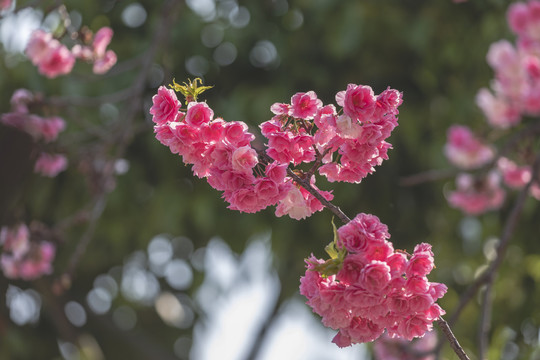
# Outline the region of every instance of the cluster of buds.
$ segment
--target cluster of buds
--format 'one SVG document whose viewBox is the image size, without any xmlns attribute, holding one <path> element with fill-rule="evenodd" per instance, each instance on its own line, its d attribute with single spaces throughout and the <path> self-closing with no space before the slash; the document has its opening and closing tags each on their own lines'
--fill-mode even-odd
<svg viewBox="0 0 540 360">
<path fill-rule="evenodd" d="M 359 182 L 387 157 L 387 150 L 392 146 L 385 141 L 397 124 L 397 108 L 401 103 L 401 93 L 389 88 L 376 97 L 370 87 L 352 84 L 336 95 L 337 104 L 343 107 L 338 113 L 334 105 L 324 106 L 313 91 L 294 94 L 290 104 L 278 103 L 271 106 L 274 117 L 260 125 L 263 134 L 268 140 L 266 151 L 256 150 L 251 145 L 254 135 L 249 132 L 246 124 L 238 121 L 227 122 L 220 118 L 214 118 L 214 112 L 206 103 L 197 101 L 197 96 L 208 87 L 199 87 L 196 80 L 182 86 L 174 83 L 171 87 L 185 96 L 187 105 L 184 110 L 174 91 L 162 86 L 153 98 L 153 105 L 150 110 L 155 126 L 156 137 L 174 153 L 181 155 L 185 164 L 192 164 L 194 173 L 198 176 L 206 178 L 211 186 L 223 192 L 223 198 L 230 204 L 229 209 L 252 213 L 277 204 L 276 215 L 301 219 L 323 209 L 321 202 L 293 180 L 292 173 L 306 181 L 327 200 L 334 198 L 330 192 L 317 189 L 313 175 L 317 172 L 332 181 Z M 289 169 L 289 165 L 297 166 L 302 163 L 312 163 L 311 170 L 307 172 L 297 169 Z"/>
<path fill-rule="evenodd" d="M 60 132 L 65 129 L 65 123 L 63 119 L 57 116 L 42 117 L 31 112 L 31 108 L 32 104 L 39 102 L 38 97 L 26 89 L 18 89 L 13 94 L 11 100 L 11 112 L 0 115 L 0 123 L 16 128 L 29 134 L 35 142 L 51 143 L 57 139 Z M 34 168 L 34 172 L 47 177 L 54 177 L 67 168 L 67 158 L 61 154 L 55 154 L 42 151 L 38 154 Z"/>
<path fill-rule="evenodd" d="M 116 62 L 117 58 L 113 50 L 106 50 L 109 44 L 113 35 L 112 29 L 108 27 L 104 27 L 97 31 L 95 35 L 84 36 L 89 39 L 82 44 L 75 44 L 71 50 L 52 35 L 52 34 L 40 29 L 34 31 L 31 36 L 26 48 L 26 54 L 34 65 L 38 67 L 39 72 L 49 78 L 54 78 L 60 75 L 64 75 L 71 72 L 75 63 L 76 58 L 93 64 L 93 73 L 100 74 L 106 73 Z"/>
<path fill-rule="evenodd" d="M 31 240 L 30 232 L 28 228 L 25 224 L 21 224 L 14 227 L 2 227 L 0 230 L 0 245 L 2 245 L 2 253 L 0 257 L 0 265 L 5 277 L 12 279 L 32 280 L 52 272 L 52 268 L 51 264 L 55 256 L 55 247 L 51 242 L 45 241 L 37 241 Z"/>
<path fill-rule="evenodd" d="M 385 225 L 375 216 L 361 213 L 351 221 L 335 231 L 334 240 L 326 249 L 331 258 L 327 260 L 318 259 L 313 256 L 306 260 L 307 268 L 305 276 L 301 278 L 300 292 L 308 299 L 307 304 L 321 317 L 324 325 L 339 331 L 332 341 L 342 348 L 355 343 L 370 342 L 380 337 L 386 329 L 388 336 L 411 340 L 416 337 L 421 337 L 432 328 L 432 323 L 444 314 L 444 310 L 435 302 L 445 294 L 447 289 L 445 285 L 428 281 L 427 276 L 435 266 L 430 244 L 423 243 L 416 246 L 412 255 L 394 249 L 391 242 L 387 240 L 390 236 Z"/>
<path fill-rule="evenodd" d="M 531 0 L 526 3 L 515 3 L 510 6 L 507 13 L 507 18 L 510 28 L 518 37 L 515 45 L 506 40 L 499 41 L 491 45 L 487 55 L 487 61 L 496 73 L 492 88 L 493 92 L 485 88 L 480 90 L 476 98 L 477 104 L 483 112 L 490 127 L 499 133 L 509 130 L 522 123 L 522 116 L 540 116 L 540 28 L 538 24 L 540 17 L 540 1 Z M 467 126 L 452 126 L 448 131 L 445 154 L 450 162 L 463 170 L 483 170 L 477 175 L 459 174 L 457 178 L 457 189 L 448 195 L 449 204 L 469 215 L 475 215 L 500 208 L 504 202 L 505 194 L 502 183 L 511 189 L 521 189 L 532 180 L 532 158 L 529 153 L 527 142 L 520 142 L 521 149 L 511 154 L 497 157 L 493 147 L 488 140 L 483 140 L 475 136 Z M 530 195 L 540 200 L 540 185 L 534 181 L 530 187 Z"/>
</svg>

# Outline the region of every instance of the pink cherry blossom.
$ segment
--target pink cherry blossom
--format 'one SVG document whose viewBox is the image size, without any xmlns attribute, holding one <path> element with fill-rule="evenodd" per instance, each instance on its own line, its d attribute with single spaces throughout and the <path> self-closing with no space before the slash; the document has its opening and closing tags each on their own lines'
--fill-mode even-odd
<svg viewBox="0 0 540 360">
<path fill-rule="evenodd" d="M 70 73 L 75 63 L 75 57 L 66 47 L 57 40 L 52 38 L 52 35 L 41 30 L 36 30 L 31 35 L 31 37 L 26 49 L 26 53 L 34 65 L 38 66 L 39 73 L 51 78 Z"/>
<path fill-rule="evenodd" d="M 390 237 L 388 230 L 386 225 L 380 222 L 379 218 L 373 215 L 369 214 L 360 213 L 352 220 L 338 229 L 339 241 L 338 246 L 343 247 L 349 251 L 357 253 L 365 251 L 371 242 L 382 242 Z"/>
<path fill-rule="evenodd" d="M 507 17 L 510 28 L 518 35 L 523 38 L 538 41 L 540 41 L 540 25 L 538 25 L 540 20 L 540 2 L 536 0 L 531 0 L 526 3 L 515 3 L 510 6 L 507 13 Z"/>
<path fill-rule="evenodd" d="M 27 55 L 34 65 L 40 64 L 49 55 L 51 45 L 50 44 L 53 40 L 52 34 L 51 34 L 39 29 L 34 31 L 31 35 L 25 51 Z"/>
<path fill-rule="evenodd" d="M 68 162 L 66 156 L 59 154 L 55 154 L 41 153 L 38 158 L 35 164 L 34 168 L 34 172 L 47 177 L 53 177 L 57 176 L 60 172 L 64 171 L 67 167 Z"/>
<path fill-rule="evenodd" d="M 65 121 L 61 118 L 57 116 L 51 116 L 53 117 L 43 118 L 40 125 L 41 129 L 41 136 L 45 142 L 50 142 L 56 140 L 60 132 L 61 132 L 65 129 L 66 125 Z"/>
<path fill-rule="evenodd" d="M 443 284 L 430 283 L 426 276 L 434 267 L 431 246 L 425 242 L 416 246 L 413 255 L 408 256 L 402 252 L 394 252 L 393 247 L 385 239 L 389 237 L 386 226 L 372 215 L 358 214 L 355 219 L 337 229 L 336 247 L 343 254 L 326 261 L 312 257 L 306 260 L 307 269 L 305 276 L 301 278 L 300 292 L 307 298 L 307 304 L 322 317 L 323 324 L 339 331 L 332 341 L 342 348 L 357 343 L 373 341 L 381 335 L 385 328 L 391 336 L 410 340 L 415 337 L 421 337 L 432 328 L 432 323 L 445 312 L 436 304 L 436 300 L 443 296 L 447 289 Z M 342 248 L 339 244 L 349 243 L 350 239 L 361 239 L 373 246 L 348 248 Z M 357 230 L 361 236 L 350 232 Z M 387 247 L 376 247 L 388 243 Z M 361 222 L 365 226 L 357 226 Z"/>
<path fill-rule="evenodd" d="M 291 99 L 291 107 L 289 111 L 289 115 L 293 117 L 307 120 L 311 120 L 316 115 L 319 108 L 322 107 L 322 101 L 318 99 L 314 91 L 310 91 L 305 93 L 298 93 L 294 95 Z"/>
<path fill-rule="evenodd" d="M 458 208 L 467 214 L 472 215 L 478 215 L 487 211 L 500 208 L 505 198 L 505 191 L 500 186 L 500 177 L 493 172 L 482 178 L 475 178 L 471 175 L 467 174 L 460 174 L 457 178 L 457 190 L 449 194 L 448 200 L 451 206 Z"/>
<path fill-rule="evenodd" d="M 11 107 L 13 112 L 18 113 L 22 113 L 26 114 L 30 112 L 29 111 L 28 105 L 32 103 L 35 99 L 34 94 L 30 91 L 26 89 L 18 89 L 14 91 L 14 92 L 10 100 Z"/>
<path fill-rule="evenodd" d="M 471 130 L 465 126 L 453 125 L 448 129 L 447 136 L 447 142 L 444 149 L 446 157 L 455 165 L 463 169 L 471 169 L 478 168 L 490 162 L 494 156 L 494 150 L 489 146 L 484 144 L 474 136 Z"/>
<path fill-rule="evenodd" d="M 149 111 L 153 116 L 152 120 L 158 125 L 161 125 L 167 122 L 173 122 L 176 118 L 181 105 L 175 93 L 172 89 L 168 89 L 164 86 L 160 86 L 157 94 L 152 97 L 153 106 L 151 107 Z"/>
<path fill-rule="evenodd" d="M 185 119 L 186 123 L 187 123 L 193 126 L 199 127 L 204 124 L 208 124 L 212 120 L 214 115 L 213 110 L 209 108 L 207 104 L 203 102 L 189 102 L 188 107 Z"/>
<path fill-rule="evenodd" d="M 231 156 L 232 168 L 236 171 L 241 172 L 250 171 L 258 163 L 258 159 L 257 154 L 255 150 L 249 146 L 244 146 L 235 149 Z"/>
<path fill-rule="evenodd" d="M 28 251 L 30 247 L 29 239 L 30 233 L 28 227 L 24 224 L 20 224 L 13 228 L 6 227 L 2 227 L 0 231 L 0 243 L 3 247 L 3 252 L 10 252 L 13 256 L 14 259 L 19 259 L 25 255 Z"/>
<path fill-rule="evenodd" d="M 6 277 L 12 279 L 33 280 L 52 272 L 52 264 L 55 254 L 55 246 L 51 243 L 47 241 L 35 241 L 30 239 L 30 233 L 26 225 L 22 224 L 14 228 L 3 227 L 0 231 L 0 244 L 3 244 L 3 251 L 0 257 L 0 267 Z"/>
<path fill-rule="evenodd" d="M 497 162 L 497 166 L 501 173 L 502 177 L 504 183 L 511 188 L 516 189 L 521 189 L 531 180 L 532 176 L 532 171 L 530 166 L 519 166 L 515 163 L 507 158 L 501 157 Z"/>
<path fill-rule="evenodd" d="M 377 100 L 371 87 L 362 85 L 349 84 L 346 91 L 339 92 L 336 96 L 336 102 L 343 107 L 344 113 L 353 119 L 362 122 L 370 120 L 375 110 Z"/>
<path fill-rule="evenodd" d="M 110 27 L 102 27 L 95 33 L 92 45 L 94 52 L 98 58 L 105 56 L 107 46 L 110 44 L 112 37 L 114 33 Z"/>
<path fill-rule="evenodd" d="M 505 98 L 498 96 L 494 96 L 489 90 L 484 88 L 477 93 L 476 100 L 477 105 L 483 112 L 486 117 L 488 122 L 492 127 L 504 129 L 517 125 L 521 120 L 521 116 L 519 110 Z"/>
<path fill-rule="evenodd" d="M 111 50 L 107 50 L 103 56 L 98 58 L 94 60 L 93 69 L 92 68 L 93 73 L 98 74 L 103 74 L 107 72 L 115 65 L 117 61 L 117 57 L 115 52 Z"/>
</svg>

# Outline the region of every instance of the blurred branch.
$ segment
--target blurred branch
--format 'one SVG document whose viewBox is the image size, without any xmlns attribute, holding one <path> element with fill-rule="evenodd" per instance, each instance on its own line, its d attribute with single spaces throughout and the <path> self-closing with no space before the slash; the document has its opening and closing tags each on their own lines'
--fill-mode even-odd
<svg viewBox="0 0 540 360">
<path fill-rule="evenodd" d="M 489 345 L 488 336 L 491 324 L 492 298 L 492 293 L 493 283 L 491 279 L 486 285 L 483 292 L 482 297 L 482 307 L 480 319 L 480 323 L 478 331 L 478 339 L 479 351 L 478 358 L 481 360 L 487 359 L 486 355 L 488 346 Z"/>
<path fill-rule="evenodd" d="M 301 186 L 305 189 L 318 200 L 320 201 L 323 206 L 327 208 L 345 224 L 352 220 L 347 216 L 347 215 L 341 211 L 341 209 L 326 199 L 311 185 L 310 181 L 311 175 L 305 179 L 300 177 L 296 174 L 291 169 L 287 168 L 287 173 L 297 184 Z M 270 156 L 266 154 L 265 150 L 257 150 L 259 157 L 264 164 L 268 164 L 274 161 Z"/>
<path fill-rule="evenodd" d="M 48 97 L 44 102 L 49 105 L 60 107 L 72 106 L 91 107 L 95 107 L 107 103 L 115 103 L 127 100 L 136 94 L 136 90 L 133 86 L 114 93 L 104 95 L 96 97 L 74 96 L 56 96 Z"/>
<path fill-rule="evenodd" d="M 130 99 L 124 119 L 118 129 L 118 139 L 112 142 L 117 145 L 115 158 L 121 157 L 128 145 L 129 141 L 133 136 L 133 123 L 138 113 L 141 109 L 142 98 L 145 88 L 145 83 L 153 61 L 159 48 L 165 45 L 175 17 L 177 13 L 176 9 L 182 2 L 175 0 L 169 0 L 162 6 L 161 20 L 149 47 L 141 63 L 141 69 L 130 87 L 112 95 L 106 95 L 95 98 L 52 98 L 48 100 L 53 104 L 62 105 L 96 106 L 104 102 L 113 102 Z M 76 267 L 86 250 L 93 237 L 97 224 L 106 206 L 108 191 L 105 182 L 115 175 L 111 172 L 103 175 L 99 180 L 99 191 L 96 196 L 90 214 L 87 228 L 81 237 L 69 261 L 67 268 L 56 283 L 55 289 L 60 292 L 70 286 L 75 272 Z"/>
<path fill-rule="evenodd" d="M 444 170 L 432 170 L 404 177 L 399 180 L 399 185 L 405 187 L 413 186 L 422 184 L 427 182 L 431 182 L 441 180 L 449 179 L 456 176 L 461 170 L 455 169 L 446 169 Z"/>
<path fill-rule="evenodd" d="M 497 162 L 501 157 L 505 157 L 511 150 L 521 143 L 521 141 L 525 138 L 537 135 L 540 133 L 540 122 L 533 122 L 511 136 L 505 143 L 498 152 L 492 161 L 478 170 L 481 171 L 486 171 L 496 166 Z M 405 187 L 419 185 L 428 182 L 449 179 L 456 176 L 456 175 L 464 170 L 454 168 L 453 169 L 437 170 L 432 170 L 400 178 L 399 185 Z"/>
<path fill-rule="evenodd" d="M 309 192 L 323 204 L 327 208 L 335 214 L 345 224 L 352 220 L 336 206 L 322 196 L 316 189 L 312 187 L 308 179 L 303 179 L 296 175 L 292 170 L 288 168 L 287 173 L 293 180 Z M 469 360 L 469 358 L 461 346 L 451 330 L 447 322 L 440 316 L 437 321 L 455 353 L 462 360 Z M 258 153 L 262 160 L 267 163 L 271 160 L 263 150 L 259 150 Z M 261 331 L 263 336 L 267 329 L 263 327 Z M 249 357 L 246 359 L 250 360 L 255 359 L 254 357 Z M 274 313 L 278 311 L 278 309 L 274 309 Z"/>
<path fill-rule="evenodd" d="M 89 222 L 86 230 L 81 237 L 73 253 L 70 258 L 68 265 L 66 269 L 59 279 L 61 287 L 56 290 L 61 292 L 60 289 L 65 289 L 70 288 L 76 267 L 82 257 L 86 251 L 88 245 L 92 239 L 98 222 L 106 206 L 107 198 L 107 194 L 104 190 L 97 198 L 94 203 L 89 218 Z"/>
<path fill-rule="evenodd" d="M 449 321 L 450 326 L 455 323 L 468 303 L 475 295 L 481 286 L 488 283 L 492 283 L 495 279 L 496 273 L 501 265 L 507 249 L 509 242 L 514 231 L 529 193 L 530 188 L 534 182 L 538 181 L 538 172 L 540 169 L 540 154 L 538 154 L 534 163 L 532 172 L 533 174 L 532 178 L 520 192 L 508 217 L 505 223 L 495 259 L 489 266 L 487 270 L 475 280 L 461 297 L 459 303 Z"/>
</svg>

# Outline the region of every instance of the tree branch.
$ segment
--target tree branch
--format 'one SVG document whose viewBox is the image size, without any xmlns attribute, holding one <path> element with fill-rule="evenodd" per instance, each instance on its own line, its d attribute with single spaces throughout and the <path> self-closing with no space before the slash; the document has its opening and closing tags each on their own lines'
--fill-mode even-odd
<svg viewBox="0 0 540 360">
<path fill-rule="evenodd" d="M 540 153 L 539 153 L 534 163 L 532 171 L 533 177 L 520 192 L 506 221 L 497 251 L 496 258 L 489 266 L 487 270 L 474 281 L 463 295 L 461 296 L 460 301 L 449 321 L 450 326 L 454 324 L 467 304 L 475 295 L 482 285 L 495 280 L 495 274 L 501 265 L 507 249 L 510 240 L 521 214 L 525 202 L 529 195 L 529 190 L 533 183 L 538 181 L 538 173 L 540 169 Z"/>
</svg>

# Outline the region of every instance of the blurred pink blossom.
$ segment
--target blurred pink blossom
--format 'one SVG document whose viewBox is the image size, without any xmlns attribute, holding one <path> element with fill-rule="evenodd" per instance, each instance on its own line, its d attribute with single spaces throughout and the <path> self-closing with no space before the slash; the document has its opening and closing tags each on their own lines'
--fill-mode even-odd
<svg viewBox="0 0 540 360">
<path fill-rule="evenodd" d="M 29 42 L 26 48 L 26 53 L 34 65 L 38 66 L 39 73 L 51 78 L 70 73 L 75 63 L 75 58 L 68 48 L 52 37 L 52 35 L 42 30 L 35 30 L 31 35 Z"/>
<path fill-rule="evenodd" d="M 484 144 L 478 139 L 477 139 L 469 128 L 465 126 L 453 125 L 447 130 L 447 142 L 444 148 L 444 152 L 449 161 L 455 165 L 463 169 L 471 169 L 478 168 L 490 162 L 494 156 L 494 151 L 492 147 Z"/>
<path fill-rule="evenodd" d="M 60 172 L 64 171 L 67 167 L 68 162 L 66 156 L 59 154 L 55 154 L 41 153 L 38 158 L 35 164 L 34 168 L 34 172 L 47 177 L 53 177 L 57 176 Z"/>
<path fill-rule="evenodd" d="M 2 252 L 0 256 L 0 267 L 7 278 L 14 279 L 32 280 L 52 272 L 52 262 L 55 256 L 55 246 L 51 243 L 47 241 L 34 241 L 30 239 L 30 233 L 26 225 L 22 224 L 14 228 L 4 227 L 0 230 L 0 244 L 3 245 Z"/>
<path fill-rule="evenodd" d="M 500 186 L 500 176 L 495 172 L 491 172 L 487 175 L 480 178 L 476 178 L 469 174 L 459 174 L 456 181 L 457 185 L 457 190 L 450 193 L 448 199 L 450 205 L 461 210 L 469 215 L 478 215 L 490 210 L 494 210 L 501 207 L 505 197 L 505 192 Z"/>
</svg>

